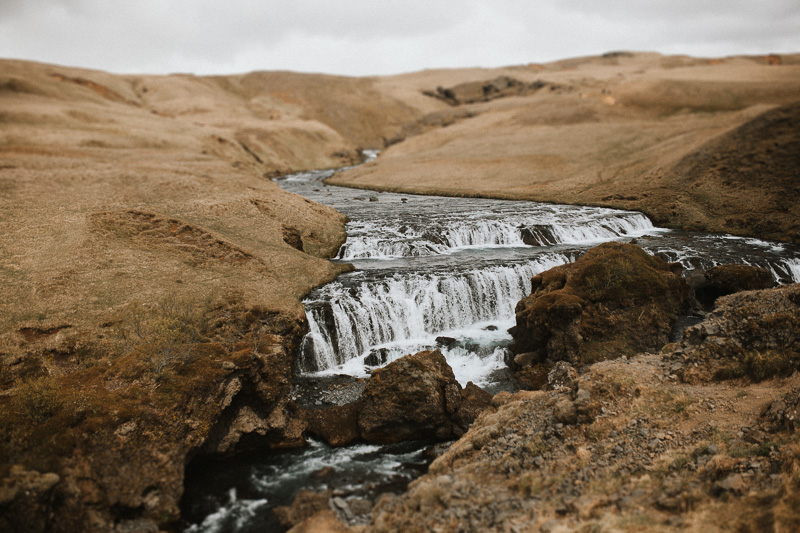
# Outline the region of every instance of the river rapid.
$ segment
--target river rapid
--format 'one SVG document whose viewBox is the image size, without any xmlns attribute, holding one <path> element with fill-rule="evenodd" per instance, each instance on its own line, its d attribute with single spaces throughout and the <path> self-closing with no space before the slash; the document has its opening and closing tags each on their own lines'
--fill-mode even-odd
<svg viewBox="0 0 800 533">
<path fill-rule="evenodd" d="M 486 199 L 422 196 L 357 190 L 328 185 L 323 182 L 336 171 L 301 172 L 278 180 L 283 188 L 346 214 L 348 238 L 335 260 L 354 264 L 355 270 L 312 292 L 305 301 L 310 330 L 297 357 L 299 373 L 311 378 L 340 375 L 367 377 L 371 371 L 405 354 L 436 348 L 442 351 L 462 386 L 470 381 L 492 392 L 510 387 L 505 362 L 516 303 L 530 292 L 530 278 L 545 270 L 572 261 L 594 245 L 612 240 L 631 241 L 689 270 L 727 263 L 741 263 L 766 267 L 780 283 L 800 282 L 800 250 L 795 246 L 731 236 L 693 233 L 657 228 L 641 213 L 601 208 Z M 299 488 L 331 489 L 341 502 L 373 498 L 382 491 L 399 491 L 425 468 L 424 444 L 388 447 L 363 445 L 335 449 L 314 442 L 307 450 L 282 454 L 252 454 L 227 461 L 194 466 L 187 474 L 184 510 L 187 532 L 280 531 L 270 508 L 290 503 Z"/>
</svg>

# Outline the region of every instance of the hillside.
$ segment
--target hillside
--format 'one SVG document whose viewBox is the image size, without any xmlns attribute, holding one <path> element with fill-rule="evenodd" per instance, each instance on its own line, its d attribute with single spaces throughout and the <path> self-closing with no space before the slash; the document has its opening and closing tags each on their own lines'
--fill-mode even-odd
<svg viewBox="0 0 800 533">
<path fill-rule="evenodd" d="M 443 129 L 430 130 L 387 149 L 379 160 L 337 176 L 330 183 L 416 193 L 481 196 L 607 206 L 644 211 L 659 224 L 781 239 L 798 239 L 798 191 L 791 180 L 796 176 L 800 124 L 796 102 L 800 101 L 800 58 L 796 56 L 736 57 L 709 60 L 641 53 L 613 53 L 608 55 L 491 71 L 424 72 L 381 81 L 395 95 L 413 85 L 420 100 L 424 90 L 436 95 L 437 87 L 462 95 L 463 101 L 430 98 L 442 108 L 469 118 Z M 502 75 L 529 87 L 521 91 L 492 85 Z"/>
</svg>

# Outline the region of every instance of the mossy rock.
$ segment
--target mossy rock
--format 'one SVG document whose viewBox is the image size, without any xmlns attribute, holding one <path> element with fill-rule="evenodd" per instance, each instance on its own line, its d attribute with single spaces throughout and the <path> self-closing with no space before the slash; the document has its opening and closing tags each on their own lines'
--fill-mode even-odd
<svg viewBox="0 0 800 533">
<path fill-rule="evenodd" d="M 532 294 L 519 302 L 516 309 L 516 324 L 511 330 L 514 341 L 512 348 L 513 353 L 536 353 L 530 364 L 563 360 L 579 365 L 646 351 L 657 351 L 666 343 L 677 316 L 689 307 L 689 290 L 682 276 L 674 271 L 673 265 L 647 253 L 638 246 L 621 243 L 606 243 L 590 250 L 574 263 L 557 267 L 532 278 Z"/>
</svg>

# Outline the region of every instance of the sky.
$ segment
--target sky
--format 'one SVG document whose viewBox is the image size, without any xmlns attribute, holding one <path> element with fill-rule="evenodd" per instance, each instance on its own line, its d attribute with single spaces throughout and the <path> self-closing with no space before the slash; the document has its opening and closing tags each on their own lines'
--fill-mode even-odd
<svg viewBox="0 0 800 533">
<path fill-rule="evenodd" d="M 287 70 L 359 76 L 395 74 L 431 68 L 490 67 L 543 62 L 620 50 L 712 57 L 733 55 L 800 52 L 800 0 L 489 0 L 123 0 L 0 0 L 0 57 L 31 60 L 124 73 L 164 74 L 178 72 L 201 74 L 230 74 L 261 70 Z"/>
</svg>

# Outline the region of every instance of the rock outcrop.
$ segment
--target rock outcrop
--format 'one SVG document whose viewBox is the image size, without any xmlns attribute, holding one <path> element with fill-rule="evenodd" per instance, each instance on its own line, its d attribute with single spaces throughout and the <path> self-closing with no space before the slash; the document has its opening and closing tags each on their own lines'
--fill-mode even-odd
<svg viewBox="0 0 800 533">
<path fill-rule="evenodd" d="M 505 76 L 500 76 L 493 80 L 469 82 L 460 84 L 447 88 L 440 86 L 434 91 L 422 91 L 425 95 L 440 99 L 454 106 L 482 102 L 509 96 L 521 96 L 529 94 L 548 86 L 555 90 L 556 85 L 539 80 L 529 83 Z"/>
<path fill-rule="evenodd" d="M 665 350 L 676 368 L 676 374 L 683 380 L 689 382 L 702 382 L 710 379 L 743 378 L 759 381 L 778 375 L 788 375 L 800 367 L 800 285 L 794 284 L 771 289 L 741 292 L 719 298 L 715 311 L 708 314 L 703 322 L 687 328 L 680 343 L 669 345 Z"/>
<path fill-rule="evenodd" d="M 7 446 L 0 448 L 13 462 L 7 474 L 0 464 L 0 531 L 114 531 L 155 531 L 173 526 L 180 519 L 180 500 L 187 461 L 198 454 L 226 454 L 253 447 L 276 448 L 302 445 L 303 424 L 288 408 L 293 353 L 303 333 L 302 323 L 278 314 L 230 302 L 212 310 L 196 344 L 180 346 L 186 352 L 154 377 L 149 369 L 130 357 L 120 356 L 124 369 L 110 367 L 99 386 L 87 387 L 75 377 L 57 382 L 48 377 L 33 381 L 21 389 L 19 397 L 4 414 L 17 424 L 12 435 L 27 437 L 28 451 Z M 120 384 L 115 372 L 135 373 L 141 391 L 127 384 L 123 394 L 106 388 L 105 383 Z M 237 324 L 236 331 L 217 328 Z M 32 425 L 25 433 L 22 422 Z M 154 350 L 151 341 L 145 347 Z"/>
<path fill-rule="evenodd" d="M 361 399 L 362 403 L 358 419 L 359 428 L 364 439 L 373 442 L 391 442 L 427 438 L 446 439 L 454 433 L 451 418 L 461 407 L 461 389 L 443 355 L 438 350 L 421 352 L 401 358 L 375 372 L 367 384 Z"/>
<path fill-rule="evenodd" d="M 534 277 L 532 281 L 532 294 L 519 302 L 516 309 L 516 324 L 510 331 L 514 339 L 512 368 L 519 371 L 537 364 L 566 361 L 576 366 L 644 351 L 658 350 L 669 341 L 669 335 L 678 315 L 689 306 L 689 291 L 686 283 L 674 267 L 659 258 L 649 255 L 637 246 L 623 243 L 607 243 L 591 249 L 574 263 L 557 267 Z"/>
</svg>

